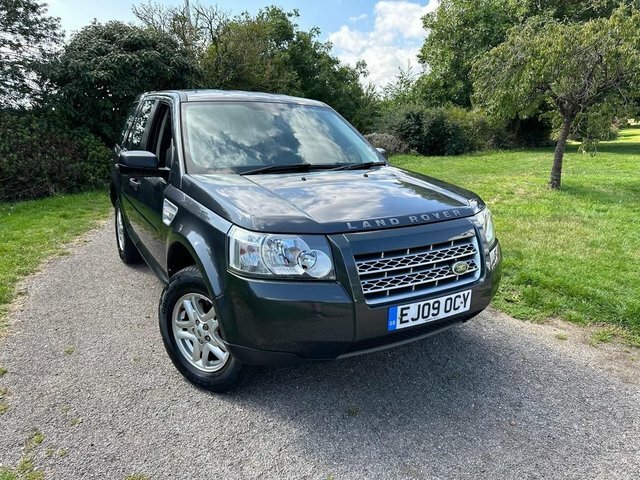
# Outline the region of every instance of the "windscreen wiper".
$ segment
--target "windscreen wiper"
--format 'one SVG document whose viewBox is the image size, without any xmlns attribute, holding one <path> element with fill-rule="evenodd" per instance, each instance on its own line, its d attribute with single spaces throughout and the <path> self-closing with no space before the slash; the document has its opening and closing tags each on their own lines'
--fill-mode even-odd
<svg viewBox="0 0 640 480">
<path fill-rule="evenodd" d="M 379 162 L 374 162 L 352 163 L 348 164 L 329 169 L 333 171 L 338 170 L 351 170 L 364 169 L 368 169 L 374 166 L 386 165 L 386 162 L 377 161 Z"/>
<path fill-rule="evenodd" d="M 262 167 L 239 173 L 242 175 L 249 175 L 266 173 L 279 172 L 304 172 L 309 171 L 312 165 L 308 163 L 301 163 L 297 164 L 275 164 Z"/>
</svg>

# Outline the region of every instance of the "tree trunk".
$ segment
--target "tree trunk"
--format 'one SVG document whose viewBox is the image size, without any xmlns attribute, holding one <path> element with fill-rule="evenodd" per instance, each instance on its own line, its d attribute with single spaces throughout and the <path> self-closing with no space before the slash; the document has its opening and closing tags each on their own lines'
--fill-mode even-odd
<svg viewBox="0 0 640 480">
<path fill-rule="evenodd" d="M 564 153 L 573 118 L 566 116 L 564 116 L 562 125 L 554 153 L 554 160 L 549 183 L 549 187 L 552 189 L 560 189 L 561 184 L 561 180 L 563 160 Z"/>
</svg>

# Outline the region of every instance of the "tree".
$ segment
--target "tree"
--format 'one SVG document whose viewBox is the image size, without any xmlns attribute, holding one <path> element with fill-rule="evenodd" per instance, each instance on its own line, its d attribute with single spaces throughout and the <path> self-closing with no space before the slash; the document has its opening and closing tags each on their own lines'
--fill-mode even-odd
<svg viewBox="0 0 640 480">
<path fill-rule="evenodd" d="M 149 1 L 132 7 L 132 12 L 143 25 L 170 35 L 183 47 L 188 50 L 194 51 L 196 55 L 206 48 L 210 43 L 215 42 L 229 22 L 228 14 L 215 5 L 203 5 L 199 2 L 193 2 L 188 10 L 186 4 L 175 6 L 167 6 Z"/>
<path fill-rule="evenodd" d="M 328 103 L 361 130 L 366 131 L 370 128 L 375 99 L 373 90 L 362 86 L 359 79 L 367 70 L 363 61 L 354 68 L 343 64 L 331 54 L 331 44 L 318 41 L 320 30 L 314 27 L 308 31 L 300 30 L 295 21 L 299 15 L 297 11 L 287 12 L 277 7 L 268 7 L 260 10 L 256 16 L 244 13 L 230 20 L 211 41 L 202 59 L 203 86 L 210 88 L 236 89 L 295 95 L 315 99 Z"/>
<path fill-rule="evenodd" d="M 330 44 L 319 41 L 320 29 L 301 30 L 296 22 L 299 15 L 297 9 L 289 12 L 273 6 L 263 8 L 255 15 L 244 13 L 231 17 L 214 6 L 204 6 L 196 1 L 188 12 L 185 6 L 169 7 L 149 2 L 133 7 L 134 14 L 147 28 L 169 35 L 190 53 L 193 63 L 201 75 L 194 78 L 194 84 L 203 88 L 233 89 L 287 94 L 307 97 L 328 103 L 361 130 L 366 131 L 371 128 L 372 121 L 376 114 L 377 100 L 374 88 L 361 85 L 360 78 L 366 74 L 366 65 L 362 62 L 353 67 L 341 63 L 332 53 Z"/>
<path fill-rule="evenodd" d="M 504 40 L 507 30 L 518 22 L 518 17 L 514 7 L 504 0 L 442 0 L 438 8 L 423 18 L 423 24 L 428 33 L 419 56 L 420 62 L 425 65 L 427 72 L 418 82 L 418 88 L 427 104 L 431 106 L 440 106 L 450 103 L 464 107 L 471 107 L 472 84 L 470 78 L 471 65 L 480 55 L 498 45 Z"/>
<path fill-rule="evenodd" d="M 10 108 L 23 107 L 40 101 L 46 87 L 46 78 L 43 74 L 46 63 L 53 56 L 62 39 L 59 19 L 47 15 L 47 7 L 37 0 L 0 0 L 0 108 Z"/>
<path fill-rule="evenodd" d="M 329 104 L 361 131 L 368 132 L 372 126 L 372 120 L 375 113 L 377 97 L 374 88 L 370 85 L 364 87 L 360 80 L 367 75 L 366 65 L 364 61 L 358 62 L 355 67 L 341 63 L 339 59 L 332 55 L 331 44 L 319 41 L 320 29 L 314 28 L 307 32 L 297 30 L 296 26 L 295 35 L 289 47 L 287 54 L 289 68 L 294 72 L 297 79 L 292 94 L 298 95 L 318 100 Z"/>
<path fill-rule="evenodd" d="M 170 35 L 159 31 L 129 25 L 119 22 L 109 22 L 103 25 L 95 22 L 80 31 L 71 38 L 55 66 L 52 79 L 58 89 L 58 106 L 74 126 L 84 127 L 101 138 L 109 145 L 114 144 L 133 100 L 137 95 L 145 91 L 190 87 L 195 68 L 188 55 Z"/>
<path fill-rule="evenodd" d="M 505 40 L 507 32 L 510 28 L 523 23 L 529 18 L 541 16 L 546 18 L 567 21 L 586 21 L 591 19 L 610 16 L 613 10 L 622 4 L 638 4 L 640 0 L 442 0 L 438 8 L 423 18 L 423 26 L 429 32 L 419 55 L 420 62 L 425 66 L 426 74 L 419 79 L 416 86 L 425 103 L 431 106 L 441 106 L 449 103 L 464 107 L 471 107 L 472 88 L 471 69 L 473 64 L 479 57 Z"/>
<path fill-rule="evenodd" d="M 261 10 L 255 18 L 245 12 L 235 17 L 222 28 L 219 35 L 210 42 L 203 58 L 204 86 L 217 88 L 286 93 L 292 93 L 296 90 L 297 78 L 288 61 L 288 51 L 296 35 L 296 27 L 290 20 L 297 12 L 288 13 L 274 7 Z"/>
<path fill-rule="evenodd" d="M 640 11 L 627 7 L 620 7 L 608 18 L 600 18 L 582 23 L 575 23 L 539 19 L 531 19 L 522 26 L 510 30 L 506 41 L 480 58 L 474 66 L 473 75 L 477 101 L 499 116 L 512 119 L 517 114 L 524 118 L 536 115 L 544 104 L 554 111 L 560 124 L 549 185 L 553 189 L 560 189 L 563 158 L 567 140 L 577 118 L 610 123 L 637 91 L 640 79 Z"/>
<path fill-rule="evenodd" d="M 399 67 L 398 72 L 393 80 L 385 85 L 382 90 L 383 105 L 386 107 L 394 107 L 412 104 L 420 103 L 419 99 L 416 94 L 416 83 L 418 76 L 413 71 L 409 63 L 406 69 Z"/>
</svg>

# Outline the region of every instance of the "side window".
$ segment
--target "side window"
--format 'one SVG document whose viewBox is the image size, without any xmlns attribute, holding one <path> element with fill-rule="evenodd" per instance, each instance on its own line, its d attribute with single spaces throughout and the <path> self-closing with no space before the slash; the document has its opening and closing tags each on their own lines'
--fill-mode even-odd
<svg viewBox="0 0 640 480">
<path fill-rule="evenodd" d="M 159 140 L 157 153 L 158 155 L 160 166 L 165 167 L 170 167 L 173 150 L 173 136 L 172 131 L 171 112 L 169 108 L 167 111 L 164 123 Z"/>
<path fill-rule="evenodd" d="M 129 113 L 123 129 L 119 143 L 120 147 L 124 146 L 127 135 L 133 123 L 136 111 L 138 105 L 138 101 L 136 99 L 133 103 L 129 111 Z"/>
<path fill-rule="evenodd" d="M 138 150 L 141 148 L 142 140 L 155 100 L 150 99 L 148 100 L 144 100 L 141 105 L 137 116 L 134 121 L 126 143 L 126 150 Z"/>
<path fill-rule="evenodd" d="M 160 102 L 154 114 L 154 123 L 150 131 L 147 143 L 147 150 L 156 154 L 159 161 L 159 165 L 162 167 L 170 166 L 172 154 L 173 142 L 173 137 L 171 117 L 171 109 L 169 105 L 163 102 Z"/>
</svg>

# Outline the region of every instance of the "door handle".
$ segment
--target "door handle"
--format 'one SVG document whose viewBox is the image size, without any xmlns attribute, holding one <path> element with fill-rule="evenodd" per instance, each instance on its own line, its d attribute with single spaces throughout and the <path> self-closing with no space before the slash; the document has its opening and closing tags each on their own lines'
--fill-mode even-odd
<svg viewBox="0 0 640 480">
<path fill-rule="evenodd" d="M 136 191 L 137 191 L 140 186 L 140 181 L 134 178 L 130 178 L 129 181 L 130 186 Z"/>
</svg>

